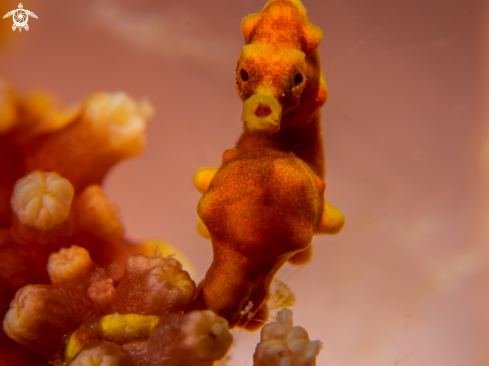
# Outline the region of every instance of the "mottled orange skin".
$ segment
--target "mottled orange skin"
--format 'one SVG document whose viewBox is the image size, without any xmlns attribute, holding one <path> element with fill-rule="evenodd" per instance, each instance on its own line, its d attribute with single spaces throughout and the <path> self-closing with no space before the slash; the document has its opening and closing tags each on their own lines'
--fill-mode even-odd
<svg viewBox="0 0 489 366">
<path fill-rule="evenodd" d="M 239 150 L 247 150 L 266 147 L 293 153 L 308 164 L 318 177 L 323 178 L 325 173 L 323 144 L 321 135 L 320 116 L 320 107 L 327 101 L 328 91 L 321 72 L 320 59 L 317 48 L 322 38 L 321 30 L 309 22 L 304 8 L 298 0 L 270 0 L 260 13 L 253 14 L 243 19 L 242 28 L 246 43 L 237 66 L 237 92 L 244 102 L 256 94 L 270 95 L 277 100 L 281 107 L 281 116 L 278 128 L 263 132 L 253 132 L 247 127 L 236 145 Z M 248 73 L 248 80 L 244 80 L 241 72 L 243 68 Z M 299 74 L 301 81 L 298 85 L 295 78 Z M 255 114 L 263 113 L 257 110 Z"/>
<path fill-rule="evenodd" d="M 210 232 L 214 254 L 213 262 L 204 279 L 199 285 L 193 307 L 197 309 L 210 309 L 228 320 L 230 327 L 238 325 L 251 330 L 260 327 L 267 318 L 266 302 L 269 296 L 269 288 L 275 274 L 284 263 L 296 253 L 306 250 L 311 244 L 313 235 L 321 220 L 324 204 L 323 196 L 325 185 L 309 168 L 305 163 L 289 154 L 269 149 L 259 149 L 238 154 L 232 150 L 224 154 L 223 164 L 212 181 L 208 189 L 199 202 L 198 214 Z M 242 314 L 248 306 L 249 314 Z"/>
</svg>

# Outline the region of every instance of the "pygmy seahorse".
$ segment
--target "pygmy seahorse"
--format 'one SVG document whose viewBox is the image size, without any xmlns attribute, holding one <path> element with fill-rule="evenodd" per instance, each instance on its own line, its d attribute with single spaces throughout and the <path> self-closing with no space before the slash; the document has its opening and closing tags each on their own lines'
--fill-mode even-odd
<svg viewBox="0 0 489 366">
<path fill-rule="evenodd" d="M 320 124 L 320 107 L 327 101 L 328 91 L 321 71 L 320 58 L 317 48 L 322 38 L 322 31 L 308 20 L 305 9 L 299 0 L 270 0 L 261 12 L 245 17 L 242 22 L 242 30 L 246 43 L 237 64 L 237 92 L 244 102 L 242 117 L 245 129 L 237 145 L 238 150 L 247 150 L 266 147 L 292 153 L 308 164 L 315 174 L 323 180 L 325 174 L 323 145 Z"/>
</svg>

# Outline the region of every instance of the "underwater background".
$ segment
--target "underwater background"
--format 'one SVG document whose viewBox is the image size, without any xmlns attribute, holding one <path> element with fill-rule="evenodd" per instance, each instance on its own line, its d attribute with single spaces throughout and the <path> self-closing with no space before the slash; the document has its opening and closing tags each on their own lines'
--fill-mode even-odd
<svg viewBox="0 0 489 366">
<path fill-rule="evenodd" d="M 323 30 L 323 40 L 319 49 L 330 96 L 323 110 L 322 124 L 327 156 L 327 199 L 346 214 L 346 226 L 339 235 L 315 237 L 315 259 L 305 267 L 284 266 L 276 277 L 289 285 L 298 300 L 293 308 L 295 324 L 305 327 L 312 339 L 319 339 L 324 343 L 317 365 L 486 365 L 489 361 L 489 272 L 488 188 L 489 184 L 489 1 L 478 1 L 303 0 L 311 21 Z M 0 74 L 20 91 L 48 90 L 69 105 L 96 91 L 124 91 L 136 98 L 147 97 L 157 112 L 148 125 L 146 152 L 113 168 L 105 182 L 105 191 L 111 201 L 118 205 L 129 239 L 163 239 L 187 254 L 197 273 L 196 281 L 202 279 L 213 258 L 210 242 L 198 236 L 196 206 L 201 194 L 192 185 L 192 175 L 202 166 L 220 166 L 222 151 L 234 146 L 242 130 L 241 115 L 242 104 L 235 92 L 235 66 L 244 42 L 240 30 L 241 18 L 262 9 L 264 1 L 209 0 L 203 1 L 28 0 L 23 7 L 34 12 L 40 19 L 29 19 L 29 32 L 11 32 L 11 19 L 0 20 L 0 33 L 9 35 L 0 49 Z M 229 365 L 250 365 L 259 334 L 236 330 Z M 8 11 L 17 8 L 17 1 L 4 1 Z"/>
</svg>

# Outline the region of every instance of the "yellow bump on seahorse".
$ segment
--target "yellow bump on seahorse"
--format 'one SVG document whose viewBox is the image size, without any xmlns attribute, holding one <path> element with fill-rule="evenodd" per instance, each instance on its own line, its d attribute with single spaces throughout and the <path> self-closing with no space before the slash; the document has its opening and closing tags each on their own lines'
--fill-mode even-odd
<svg viewBox="0 0 489 366">
<path fill-rule="evenodd" d="M 344 225 L 345 221 L 344 216 L 340 210 L 335 207 L 331 205 L 326 201 L 325 202 L 324 209 L 322 217 L 320 222 L 318 226 L 315 231 L 315 234 L 336 234 L 340 232 Z"/>
</svg>

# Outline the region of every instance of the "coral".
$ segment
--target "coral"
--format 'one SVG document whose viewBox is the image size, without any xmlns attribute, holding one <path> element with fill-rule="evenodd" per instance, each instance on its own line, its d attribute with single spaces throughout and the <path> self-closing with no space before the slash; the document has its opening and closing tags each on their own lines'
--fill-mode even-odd
<svg viewBox="0 0 489 366">
<path fill-rule="evenodd" d="M 67 249 L 62 247 L 57 253 L 51 253 L 48 260 L 47 268 L 51 281 L 54 286 L 79 287 L 85 287 L 84 285 L 89 282 L 89 280 L 96 265 L 91 261 L 89 253 L 86 249 L 74 245 Z"/>
<path fill-rule="evenodd" d="M 267 147 L 293 153 L 308 164 L 320 178 L 324 178 L 324 156 L 320 125 L 320 114 L 319 109 L 326 101 L 328 94 L 327 87 L 321 72 L 319 55 L 317 48 L 322 38 L 322 32 L 308 20 L 305 9 L 299 0 L 270 0 L 260 13 L 250 15 L 242 20 L 242 30 L 246 43 L 237 64 L 237 88 L 238 94 L 244 102 L 242 120 L 246 128 L 237 145 L 237 149 L 244 150 Z"/>
<path fill-rule="evenodd" d="M 25 177 L 18 180 L 15 185 L 11 200 L 11 206 L 13 211 L 21 224 L 22 225 L 45 231 L 52 229 L 67 219 L 74 194 L 74 189 L 70 182 L 56 173 L 44 173 L 40 171 L 34 171 Z"/>
<path fill-rule="evenodd" d="M 110 305 L 113 300 L 115 296 L 115 288 L 112 281 L 104 279 L 100 279 L 92 282 L 87 290 L 87 294 L 88 298 L 94 302 L 104 313 L 109 313 L 111 310 Z"/>
<path fill-rule="evenodd" d="M 193 311 L 186 314 L 171 314 L 163 318 L 155 328 L 150 337 L 148 343 L 148 358 L 150 366 L 176 366 L 181 365 L 204 366 L 211 366 L 215 361 L 224 357 L 228 350 L 232 342 L 232 336 L 229 331 L 227 321 L 210 311 Z"/>
<path fill-rule="evenodd" d="M 21 99 L 16 98 L 16 106 L 18 110 L 18 118 L 15 125 L 15 129 L 12 132 L 12 138 L 17 146 L 26 145 L 36 137 L 42 134 L 54 132 L 63 128 L 75 120 L 82 112 L 81 106 L 77 105 L 70 107 L 65 107 L 58 101 L 56 97 L 47 92 L 33 92 Z"/>
<path fill-rule="evenodd" d="M 267 305 L 270 310 L 276 310 L 284 308 L 293 306 L 296 299 L 290 288 L 283 282 L 277 279 L 272 282 L 271 289 L 270 298 Z"/>
<path fill-rule="evenodd" d="M 152 316 L 136 314 L 129 314 L 125 315 L 119 314 L 111 314 L 98 318 L 92 319 L 81 326 L 74 332 L 69 337 L 66 341 L 66 346 L 62 355 L 62 363 L 68 363 L 83 349 L 99 342 L 108 341 L 122 345 L 137 340 L 147 340 L 153 330 L 160 320 L 158 316 Z"/>
<path fill-rule="evenodd" d="M 147 340 L 137 340 L 129 342 L 123 344 L 122 347 L 130 356 L 136 366 L 145 366 L 149 364 L 148 357 L 147 344 L 148 344 Z"/>
<path fill-rule="evenodd" d="M 322 196 L 326 185 L 300 159 L 276 150 L 260 149 L 240 153 L 234 149 L 224 153 L 222 165 L 198 204 L 198 214 L 209 231 L 213 246 L 214 256 L 212 264 L 203 281 L 199 284 L 193 307 L 197 309 L 211 309 L 228 320 L 231 327 L 238 325 L 251 330 L 261 327 L 267 318 L 266 302 L 269 296 L 269 286 L 279 268 L 296 253 L 305 251 L 310 247 L 314 233 L 325 226 L 322 222 L 324 202 Z M 246 306 L 251 306 L 250 311 L 245 311 Z"/>
<path fill-rule="evenodd" d="M 101 342 L 85 348 L 77 354 L 75 358 L 68 364 L 71 366 L 133 366 L 134 364 L 128 353 L 124 351 L 122 347 L 112 342 Z"/>
<path fill-rule="evenodd" d="M 2 315 L 8 310 L 9 304 L 18 289 L 32 283 L 49 284 L 49 278 L 46 266 L 48 255 L 35 246 L 27 245 L 19 245 L 13 239 L 9 230 L 5 229 L 0 229 L 0 262 L 2 266 L 0 273 L 0 310 Z"/>
<path fill-rule="evenodd" d="M 123 238 L 119 240 L 105 243 L 101 246 L 91 251 L 91 255 L 94 260 L 104 266 L 113 265 L 115 270 L 120 271 L 121 269 L 121 277 L 122 277 L 126 263 L 127 258 L 131 255 L 136 254 L 144 254 L 151 257 L 155 252 L 159 253 L 163 256 L 171 256 L 179 261 L 188 273 L 193 277 L 195 277 L 195 270 L 187 257 L 179 250 L 166 242 L 158 240 L 148 240 L 136 243 Z"/>
<path fill-rule="evenodd" d="M 195 284 L 186 271 L 182 271 L 182 265 L 177 261 L 169 256 L 165 258 L 160 255 L 147 256 L 143 254 L 129 256 L 126 263 L 125 275 L 118 286 L 112 304 L 113 311 L 124 314 L 133 313 L 156 315 L 163 315 L 172 312 L 177 312 L 189 310 L 195 291 Z"/>
<path fill-rule="evenodd" d="M 103 242 L 117 241 L 122 237 L 124 230 L 123 226 L 118 217 L 118 212 L 116 207 L 110 204 L 99 185 L 91 185 L 86 188 L 76 197 L 74 205 L 77 213 L 78 227 L 80 231 L 93 237 Z"/>
<path fill-rule="evenodd" d="M 138 252 L 146 255 L 151 256 L 157 253 L 164 257 L 170 256 L 180 262 L 182 266 L 189 274 L 191 278 L 196 278 L 196 273 L 191 262 L 182 251 L 166 242 L 159 240 L 152 239 L 143 241 L 138 247 Z"/>
<path fill-rule="evenodd" d="M 144 100 L 139 105 L 124 93 L 111 94 L 103 93 L 91 95 L 83 104 L 81 114 L 63 128 L 49 133 L 41 134 L 31 139 L 25 144 L 20 145 L 25 173 L 36 169 L 44 171 L 54 171 L 70 181 L 78 193 L 91 184 L 100 184 L 107 171 L 116 163 L 123 159 L 137 155 L 145 145 L 144 132 L 147 120 L 152 114 L 152 106 Z"/>
<path fill-rule="evenodd" d="M 232 336 L 229 330 L 226 320 L 207 310 L 205 311 L 195 311 L 184 314 L 170 314 L 162 317 L 134 314 L 123 315 L 119 314 L 113 314 L 91 320 L 80 327 L 68 338 L 62 359 L 62 363 L 73 363 L 81 354 L 87 357 L 94 353 L 105 355 L 107 342 L 112 342 L 121 346 L 123 350 L 128 353 L 135 364 L 160 366 L 179 365 L 205 366 L 212 365 L 214 361 L 222 358 L 227 352 L 232 342 Z M 116 349 L 112 345 L 110 349 Z"/>
<path fill-rule="evenodd" d="M 316 358 L 322 346 L 321 341 L 310 341 L 307 332 L 301 327 L 297 326 L 293 327 L 292 316 L 292 312 L 288 309 L 283 309 L 277 315 L 278 321 L 267 324 L 262 328 L 261 335 L 261 340 L 257 347 L 253 358 L 254 366 L 276 366 L 280 365 L 301 366 L 312 366 L 316 365 Z"/>
<path fill-rule="evenodd" d="M 56 250 L 61 246 L 73 241 L 87 248 L 97 243 L 113 242 L 121 239 L 124 229 L 118 218 L 118 213 L 116 207 L 110 204 L 98 185 L 90 185 L 76 196 L 72 184 L 66 179 L 55 173 L 48 173 L 36 170 L 19 180 L 15 183 L 11 200 L 12 216 L 12 231 L 18 241 L 39 244 L 45 246 L 50 250 Z"/>
<path fill-rule="evenodd" d="M 93 303 L 80 292 L 64 288 L 47 285 L 29 285 L 18 290 L 10 305 L 10 310 L 6 313 L 3 324 L 3 329 L 8 336 L 28 348 L 46 357 L 51 357 L 56 351 L 64 334 L 74 330 L 90 318 L 99 315 L 99 311 Z"/>
<path fill-rule="evenodd" d="M 9 308 L 9 304 L 18 289 L 32 283 L 36 283 L 49 284 L 49 279 L 46 267 L 48 255 L 35 246 L 25 245 L 20 246 L 13 240 L 9 229 L 0 229 L 0 261 L 1 265 L 0 278 L 0 314 L 4 315 Z M 0 359 L 2 364 L 21 365 L 46 365 L 45 359 L 12 340 L 0 329 Z"/>
</svg>

